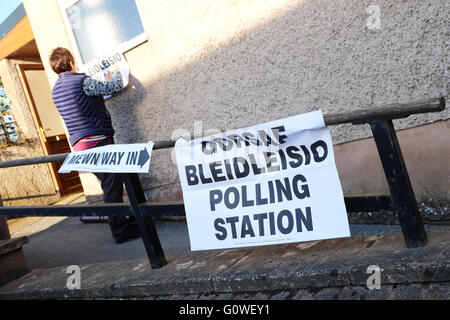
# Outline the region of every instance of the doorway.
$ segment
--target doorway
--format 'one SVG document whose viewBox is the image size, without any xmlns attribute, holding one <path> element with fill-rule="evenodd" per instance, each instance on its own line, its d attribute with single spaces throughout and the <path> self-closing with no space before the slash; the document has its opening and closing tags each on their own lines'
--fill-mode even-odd
<svg viewBox="0 0 450 320">
<path fill-rule="evenodd" d="M 51 90 L 46 73 L 42 64 L 22 64 L 18 66 L 23 80 L 25 90 L 29 99 L 30 109 L 40 136 L 44 149 L 46 155 L 71 152 L 70 146 L 68 141 L 61 117 L 53 102 L 51 94 Z M 63 174 L 57 173 L 63 162 L 56 163 L 51 163 L 52 173 L 54 179 L 58 187 L 58 191 L 61 196 L 66 195 L 83 190 L 80 178 L 77 171 Z"/>
</svg>

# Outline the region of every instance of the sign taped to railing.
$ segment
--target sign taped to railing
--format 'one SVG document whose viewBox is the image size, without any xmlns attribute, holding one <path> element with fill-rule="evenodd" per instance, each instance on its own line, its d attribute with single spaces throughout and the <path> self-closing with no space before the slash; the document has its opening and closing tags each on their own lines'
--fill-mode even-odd
<svg viewBox="0 0 450 320">
<path fill-rule="evenodd" d="M 126 173 L 148 173 L 150 168 L 151 156 L 154 143 L 150 142 L 143 144 L 113 144 L 71 153 L 67 157 L 58 172 L 61 173 L 67 173 L 72 171 L 91 172 L 103 172 Z"/>
<path fill-rule="evenodd" d="M 175 144 L 177 162 L 183 194 L 190 240 L 192 250 L 207 250 L 309 241 L 350 236 L 347 214 L 342 191 L 335 163 L 331 137 L 320 110 L 309 113 L 246 128 L 188 141 L 181 138 Z"/>
</svg>

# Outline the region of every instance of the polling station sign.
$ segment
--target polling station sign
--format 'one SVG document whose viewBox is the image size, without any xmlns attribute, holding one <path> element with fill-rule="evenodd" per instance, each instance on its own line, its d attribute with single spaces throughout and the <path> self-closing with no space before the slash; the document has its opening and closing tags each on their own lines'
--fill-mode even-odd
<svg viewBox="0 0 450 320">
<path fill-rule="evenodd" d="M 147 143 L 145 144 L 113 144 L 81 151 L 70 153 L 65 160 L 58 172 L 61 173 L 67 173 L 72 171 L 91 172 L 104 172 L 127 173 L 147 173 L 149 172 L 153 143 Z"/>
<path fill-rule="evenodd" d="M 324 123 L 321 110 L 309 113 L 207 137 L 187 141 L 181 138 L 177 140 L 175 147 L 177 162 L 183 194 L 191 246 L 191 250 L 202 250 L 231 248 L 297 242 L 350 236 L 348 221 L 342 190 L 334 160 L 333 147 L 330 134 Z"/>
</svg>

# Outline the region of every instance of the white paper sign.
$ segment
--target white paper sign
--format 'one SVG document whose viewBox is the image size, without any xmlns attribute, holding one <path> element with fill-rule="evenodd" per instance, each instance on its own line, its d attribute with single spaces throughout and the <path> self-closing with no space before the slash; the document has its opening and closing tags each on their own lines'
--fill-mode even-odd
<svg viewBox="0 0 450 320">
<path fill-rule="evenodd" d="M 58 172 L 61 173 L 67 173 L 72 171 L 93 172 L 137 173 L 148 173 L 150 165 L 153 143 L 147 143 L 145 144 L 113 144 L 71 153 L 67 157 Z"/>
<path fill-rule="evenodd" d="M 184 200 L 191 246 L 191 250 L 202 250 L 254 246 L 297 242 L 350 236 L 347 214 L 342 191 L 334 160 L 333 147 L 330 134 L 324 123 L 321 111 L 309 113 L 212 136 L 187 141 L 180 138 L 176 143 L 176 156 Z"/>
<path fill-rule="evenodd" d="M 82 68 L 82 72 L 89 76 L 98 81 L 106 81 L 106 77 L 110 72 L 110 67 L 114 66 L 118 66 L 120 72 L 122 76 L 123 84 L 124 89 L 128 85 L 129 81 L 129 65 L 126 60 L 122 52 L 118 51 L 113 51 L 113 52 L 103 55 L 94 60 L 89 63 L 85 64 Z M 105 99 L 112 96 L 105 96 Z"/>
</svg>

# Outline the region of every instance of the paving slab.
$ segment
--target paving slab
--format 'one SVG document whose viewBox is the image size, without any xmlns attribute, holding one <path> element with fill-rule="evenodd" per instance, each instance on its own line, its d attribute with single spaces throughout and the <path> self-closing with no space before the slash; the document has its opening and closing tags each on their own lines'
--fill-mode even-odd
<svg viewBox="0 0 450 320">
<path fill-rule="evenodd" d="M 365 236 L 291 244 L 227 250 L 201 251 L 184 254 L 168 258 L 168 265 L 159 269 L 151 269 L 146 259 L 100 263 L 81 265 L 81 289 L 69 290 L 66 286 L 68 276 L 66 267 L 33 270 L 28 274 L 0 288 L 0 299 L 62 299 L 123 298 L 141 298 L 176 295 L 219 295 L 229 293 L 240 293 L 254 296 L 259 292 L 280 291 L 280 298 L 283 290 L 321 289 L 365 286 L 368 277 L 367 266 L 376 265 L 381 268 L 381 286 L 404 285 L 429 285 L 450 282 L 450 228 L 440 228 L 427 231 L 429 242 L 426 247 L 406 249 L 402 233 Z"/>
</svg>

